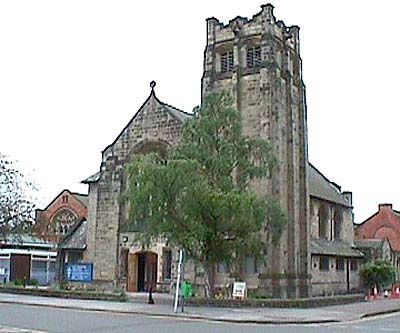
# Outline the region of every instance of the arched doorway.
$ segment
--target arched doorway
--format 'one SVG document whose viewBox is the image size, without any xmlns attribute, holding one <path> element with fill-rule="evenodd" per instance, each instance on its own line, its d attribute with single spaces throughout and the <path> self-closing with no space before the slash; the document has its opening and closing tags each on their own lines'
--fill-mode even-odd
<svg viewBox="0 0 400 333">
<path fill-rule="evenodd" d="M 158 254 L 151 252 L 138 252 L 134 253 L 129 253 L 128 262 L 128 268 L 127 291 L 130 292 L 135 292 L 148 291 L 150 287 L 155 288 L 157 281 L 157 270 Z"/>
</svg>

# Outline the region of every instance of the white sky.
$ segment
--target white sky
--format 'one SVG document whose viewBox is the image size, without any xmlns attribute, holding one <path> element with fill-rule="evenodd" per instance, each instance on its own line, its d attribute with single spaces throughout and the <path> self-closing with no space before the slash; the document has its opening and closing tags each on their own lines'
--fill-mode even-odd
<svg viewBox="0 0 400 333">
<path fill-rule="evenodd" d="M 206 44 L 206 18 L 213 16 L 226 23 L 238 15 L 250 17 L 260 11 L 261 0 L 180 1 L 176 0 L 130 1 L 74 1 L 0 1 L 0 151 L 21 162 L 40 186 L 40 197 L 44 206 L 65 188 L 85 193 L 88 189 L 79 182 L 99 170 L 101 159 L 101 151 L 113 141 L 150 94 L 149 81 L 157 81 L 156 94 L 161 100 L 187 111 L 199 104 L 204 49 Z M 353 190 L 355 221 L 360 222 L 376 212 L 378 203 L 389 202 L 399 209 L 398 201 L 400 191 L 397 153 L 399 117 L 398 90 L 400 58 L 398 28 L 399 9 L 395 0 L 340 0 L 330 1 L 274 0 L 275 16 L 286 24 L 300 26 L 301 50 L 304 78 L 307 89 L 309 152 L 310 161 L 331 180 L 341 185 L 343 190 Z"/>
</svg>

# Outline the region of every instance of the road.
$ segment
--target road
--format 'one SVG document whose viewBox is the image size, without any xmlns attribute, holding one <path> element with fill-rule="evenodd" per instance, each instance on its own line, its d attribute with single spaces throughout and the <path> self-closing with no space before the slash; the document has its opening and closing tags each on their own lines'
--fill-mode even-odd
<svg viewBox="0 0 400 333">
<path fill-rule="evenodd" d="M 152 317 L 139 315 L 125 315 L 102 312 L 93 312 L 77 310 L 59 309 L 46 307 L 30 306 L 14 304 L 0 304 L 0 325 L 6 328 L 0 329 L 0 333 L 11 332 L 24 332 L 28 329 L 41 332 L 59 333 L 64 332 L 106 333 L 117 332 L 121 333 L 130 332 L 152 333 L 201 332 L 216 332 L 220 333 L 227 332 L 237 333 L 242 332 L 248 332 L 252 333 L 259 332 L 273 333 L 277 332 L 294 333 L 317 332 L 332 333 L 339 332 L 343 333 L 364 332 L 400 332 L 400 313 L 362 321 L 336 324 L 294 325 L 265 325 L 220 323 L 200 321 L 184 320 L 173 318 Z"/>
</svg>

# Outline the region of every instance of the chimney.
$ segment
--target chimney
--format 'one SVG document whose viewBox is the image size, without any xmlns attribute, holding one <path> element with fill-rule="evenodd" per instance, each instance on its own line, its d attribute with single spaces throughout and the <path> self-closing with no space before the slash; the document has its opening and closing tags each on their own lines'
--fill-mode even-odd
<svg viewBox="0 0 400 333">
<path fill-rule="evenodd" d="M 346 201 L 351 205 L 353 204 L 352 193 L 353 192 L 348 191 L 344 191 L 342 194 L 342 195 L 345 200 Z"/>
<path fill-rule="evenodd" d="M 379 212 L 384 211 L 392 211 L 392 204 L 386 203 L 382 203 L 384 204 L 379 204 Z"/>
</svg>

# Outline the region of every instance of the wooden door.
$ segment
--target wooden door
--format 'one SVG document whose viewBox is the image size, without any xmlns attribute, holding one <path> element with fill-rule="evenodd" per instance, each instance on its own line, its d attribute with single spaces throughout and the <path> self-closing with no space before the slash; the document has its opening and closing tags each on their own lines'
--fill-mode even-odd
<svg viewBox="0 0 400 333">
<path fill-rule="evenodd" d="M 27 254 L 11 254 L 10 265 L 10 280 L 13 281 L 16 279 L 19 279 L 23 281 L 24 279 L 29 280 L 30 278 L 30 270 L 31 256 Z"/>
<path fill-rule="evenodd" d="M 136 292 L 137 290 L 137 282 L 138 262 L 138 255 L 136 254 L 129 253 L 128 256 L 128 272 L 127 287 L 127 291 L 130 292 Z"/>
<path fill-rule="evenodd" d="M 146 258 L 146 291 L 148 291 L 150 287 L 151 287 L 153 291 L 155 290 L 157 281 L 157 260 L 158 258 L 157 254 L 148 252 Z"/>
</svg>

